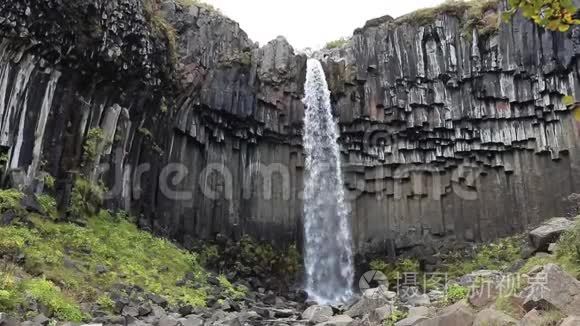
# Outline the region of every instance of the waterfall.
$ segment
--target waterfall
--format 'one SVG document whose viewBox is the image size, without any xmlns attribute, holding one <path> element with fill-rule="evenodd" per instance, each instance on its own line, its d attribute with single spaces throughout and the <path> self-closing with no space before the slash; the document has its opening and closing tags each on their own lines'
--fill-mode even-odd
<svg viewBox="0 0 580 326">
<path fill-rule="evenodd" d="M 304 103 L 306 107 L 304 122 L 304 132 L 303 141 L 306 158 L 304 182 L 304 214 L 306 289 L 311 298 L 320 303 L 336 303 L 346 301 L 352 294 L 352 282 L 354 277 L 352 251 L 352 241 L 349 218 L 349 210 L 346 203 L 341 172 L 340 153 L 337 141 L 339 133 L 331 111 L 330 94 L 322 67 L 318 60 L 309 59 L 307 63 L 307 71 Z"/>
</svg>

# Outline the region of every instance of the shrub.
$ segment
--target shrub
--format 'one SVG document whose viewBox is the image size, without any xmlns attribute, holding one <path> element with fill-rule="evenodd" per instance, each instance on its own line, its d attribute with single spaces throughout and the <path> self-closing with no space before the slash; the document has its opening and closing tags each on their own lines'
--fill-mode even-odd
<svg viewBox="0 0 580 326">
<path fill-rule="evenodd" d="M 105 191 L 105 187 L 101 184 L 94 183 L 84 177 L 76 176 L 71 197 L 71 201 L 69 209 L 69 213 L 76 219 L 83 219 L 87 217 L 95 215 L 99 211 L 103 201 Z"/>
<path fill-rule="evenodd" d="M 455 283 L 453 283 L 448 286 L 446 290 L 446 296 L 445 300 L 447 304 L 451 304 L 455 303 L 464 299 L 468 296 L 469 292 L 469 289 L 465 287 Z"/>
<path fill-rule="evenodd" d="M 55 179 L 52 175 L 48 173 L 44 173 L 43 178 L 42 180 L 45 186 L 49 189 L 54 189 L 55 183 Z"/>
<path fill-rule="evenodd" d="M 18 190 L 14 189 L 2 189 L 0 192 L 0 212 L 5 212 L 9 210 L 12 210 L 16 212 L 22 212 L 23 209 L 20 202 L 24 195 L 23 193 Z"/>
<path fill-rule="evenodd" d="M 54 220 L 58 218 L 57 204 L 55 198 L 48 194 L 38 194 L 40 195 L 36 195 L 36 198 L 43 210 L 48 216 Z"/>
<path fill-rule="evenodd" d="M 331 49 L 340 48 L 346 45 L 349 41 L 349 39 L 343 37 L 336 40 L 331 41 L 327 43 L 326 42 L 325 49 Z"/>
</svg>

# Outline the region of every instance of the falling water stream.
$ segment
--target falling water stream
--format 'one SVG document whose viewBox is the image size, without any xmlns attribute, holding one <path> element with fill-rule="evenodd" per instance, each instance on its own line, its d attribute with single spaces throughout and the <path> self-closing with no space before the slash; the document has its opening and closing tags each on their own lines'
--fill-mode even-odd
<svg viewBox="0 0 580 326">
<path fill-rule="evenodd" d="M 337 141 L 339 133 L 331 111 L 330 94 L 322 67 L 318 60 L 309 59 L 307 63 L 307 71 L 304 102 L 306 106 L 303 142 L 306 155 L 306 165 L 304 181 L 304 210 L 306 289 L 310 297 L 320 303 L 335 303 L 347 301 L 352 294 L 353 267 L 352 244 L 348 207 L 346 203 L 341 172 L 340 153 Z"/>
</svg>

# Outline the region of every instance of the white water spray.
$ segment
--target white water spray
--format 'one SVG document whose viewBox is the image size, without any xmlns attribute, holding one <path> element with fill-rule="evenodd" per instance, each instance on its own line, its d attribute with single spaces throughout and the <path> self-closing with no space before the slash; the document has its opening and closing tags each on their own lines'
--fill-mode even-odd
<svg viewBox="0 0 580 326">
<path fill-rule="evenodd" d="M 305 249 L 306 289 L 311 298 L 320 303 L 336 303 L 346 301 L 352 294 L 353 269 L 352 240 L 349 219 L 349 210 L 344 200 L 343 182 L 341 173 L 340 152 L 337 140 L 339 134 L 331 111 L 330 94 L 322 67 L 318 60 L 308 59 L 304 104 L 306 105 L 303 142 L 306 156 L 304 203 Z"/>
</svg>

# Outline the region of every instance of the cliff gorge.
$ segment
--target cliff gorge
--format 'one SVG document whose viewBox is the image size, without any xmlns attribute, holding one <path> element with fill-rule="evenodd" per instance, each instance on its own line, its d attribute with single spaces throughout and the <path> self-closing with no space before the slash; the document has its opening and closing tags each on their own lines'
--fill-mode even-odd
<svg viewBox="0 0 580 326">
<path fill-rule="evenodd" d="M 188 244 L 197 238 L 212 239 L 219 233 L 236 239 L 245 234 L 283 245 L 302 241 L 303 152 L 301 147 L 306 56 L 298 54 L 282 37 L 258 48 L 233 21 L 204 6 L 170 1 L 154 3 L 124 0 L 40 1 L 17 0 L 0 5 L 0 54 L 0 144 L 4 153 L 6 182 L 39 190 L 46 172 L 57 179 L 55 190 L 62 208 L 67 206 L 75 174 L 83 173 L 104 182 L 110 190 L 107 206 L 125 209 L 139 216 L 139 224 Z M 340 129 L 346 186 L 349 190 L 355 246 L 360 254 L 373 250 L 390 251 L 426 246 L 430 251 L 443 244 L 442 239 L 480 241 L 519 231 L 550 216 L 579 213 L 575 195 L 580 192 L 580 120 L 569 98 L 580 99 L 578 56 L 580 28 L 566 33 L 547 32 L 519 16 L 490 33 L 465 27 L 465 12 L 440 12 L 428 20 L 380 18 L 367 22 L 342 48 L 318 52 L 324 64 Z M 96 155 L 88 155 L 86 145 L 96 127 L 101 129 Z M 505 4 L 487 8 L 483 15 L 495 15 Z"/>
</svg>

